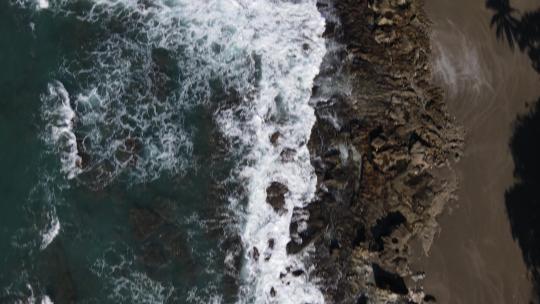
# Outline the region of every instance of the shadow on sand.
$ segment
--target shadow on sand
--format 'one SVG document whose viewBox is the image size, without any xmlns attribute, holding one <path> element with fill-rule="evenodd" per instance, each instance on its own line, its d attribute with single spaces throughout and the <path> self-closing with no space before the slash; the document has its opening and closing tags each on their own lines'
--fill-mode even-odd
<svg viewBox="0 0 540 304">
<path fill-rule="evenodd" d="M 506 210 L 511 225 L 512 235 L 519 245 L 522 251 L 523 258 L 529 270 L 534 289 L 534 303 L 539 303 L 540 299 L 540 98 L 532 106 L 529 113 L 518 116 L 514 124 L 514 131 L 509 143 L 515 166 L 514 172 L 515 182 L 505 193 Z M 511 49 L 518 47 L 520 51 L 526 53 L 531 59 L 533 68 L 540 73 L 540 7 L 536 11 L 520 12 L 511 6 L 509 0 L 487 0 L 486 7 L 494 11 L 491 21 L 491 26 L 495 28 L 497 37 L 508 42 Z"/>
<path fill-rule="evenodd" d="M 510 147 L 515 164 L 514 175 L 516 182 L 506 192 L 505 196 L 507 213 L 510 221 L 513 236 L 522 250 L 524 260 L 530 271 L 536 294 L 536 304 L 540 296 L 540 182 L 540 98 L 529 114 L 519 116 L 516 121 L 514 132 L 510 142 Z"/>
<path fill-rule="evenodd" d="M 494 11 L 494 14 L 491 20 L 491 26 L 496 29 L 496 34 L 499 39 L 506 39 L 511 49 L 514 49 L 517 45 L 521 51 L 527 53 L 531 59 L 533 67 L 536 71 L 540 72 L 540 7 L 536 11 L 520 12 L 511 6 L 509 0 L 487 0 L 486 7 Z"/>
</svg>

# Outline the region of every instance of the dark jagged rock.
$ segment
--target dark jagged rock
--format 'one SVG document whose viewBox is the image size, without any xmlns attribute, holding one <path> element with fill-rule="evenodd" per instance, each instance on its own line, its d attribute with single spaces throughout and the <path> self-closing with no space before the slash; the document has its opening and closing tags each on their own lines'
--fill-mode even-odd
<svg viewBox="0 0 540 304">
<path fill-rule="evenodd" d="M 425 295 L 423 300 L 425 301 L 423 302 L 430 303 L 434 303 L 436 302 L 436 298 L 434 296 L 427 294 L 429 295 Z"/>
<path fill-rule="evenodd" d="M 409 266 L 411 240 L 419 240 L 424 250 L 428 251 L 437 228 L 437 217 L 449 201 L 453 200 L 457 184 L 454 174 L 439 174 L 462 154 L 463 132 L 447 112 L 442 90 L 431 83 L 429 24 L 421 0 L 346 0 L 322 1 L 326 5 L 317 5 L 322 13 L 336 16 L 324 35 L 344 45 L 324 59 L 332 61 L 325 70 L 324 63 L 314 91 L 314 99 L 320 100 L 315 107 L 316 120 L 308 146 L 317 178 L 316 199 L 304 209 L 294 211 L 291 226 L 291 241 L 287 246 L 287 253 L 297 253 L 311 243 L 317 248 L 314 257 L 315 275 L 322 280 L 324 295 L 328 303 L 421 303 L 424 297 L 420 282 L 415 282 L 415 289 L 406 288 L 415 273 Z M 331 96 L 317 95 L 325 90 L 324 79 L 347 79 L 351 92 L 336 93 Z M 308 213 L 307 227 L 299 224 L 305 217 L 294 218 L 294 213 Z"/>
<path fill-rule="evenodd" d="M 382 251 L 384 248 L 384 242 L 383 238 L 388 236 L 400 225 L 404 224 L 406 221 L 405 217 L 398 211 L 396 212 L 391 212 L 386 215 L 382 218 L 378 220 L 375 225 L 371 228 L 371 232 L 374 242 L 371 247 L 373 251 Z"/>
<path fill-rule="evenodd" d="M 356 304 L 368 304 L 368 298 L 363 294 L 361 295 L 360 296 L 356 302 Z"/>
<path fill-rule="evenodd" d="M 78 136 L 76 138 L 78 156 L 80 157 L 80 162 L 76 164 L 79 168 L 83 169 L 87 167 L 91 160 L 90 155 L 84 151 L 84 143 L 82 139 Z"/>
<path fill-rule="evenodd" d="M 332 239 L 329 246 L 330 253 L 331 255 L 335 253 L 334 252 L 338 251 L 341 246 L 340 245 L 338 240 L 336 239 Z"/>
<path fill-rule="evenodd" d="M 269 239 L 268 242 L 268 246 L 270 249 L 274 249 L 275 244 L 275 240 L 272 238 L 273 239 Z"/>
<path fill-rule="evenodd" d="M 364 242 L 366 241 L 366 232 L 364 227 L 363 226 L 359 226 L 356 231 L 356 235 L 354 239 L 353 238 L 352 246 L 355 247 L 359 246 L 360 245 Z"/>
<path fill-rule="evenodd" d="M 378 288 L 389 290 L 393 292 L 398 294 L 405 295 L 408 293 L 408 289 L 402 277 L 394 273 L 389 272 L 383 269 L 377 264 L 373 264 L 372 269 L 373 267 L 373 272 L 375 283 Z"/>
<path fill-rule="evenodd" d="M 296 151 L 296 150 L 288 148 L 286 148 L 280 153 L 281 159 L 285 162 L 289 162 L 293 160 L 297 152 Z"/>
<path fill-rule="evenodd" d="M 289 229 L 292 240 L 287 244 L 286 249 L 288 254 L 295 254 L 299 252 L 313 241 L 321 236 L 322 229 L 325 225 L 322 219 L 317 221 L 318 217 L 317 209 L 311 207 L 311 216 L 307 209 L 298 208 L 294 208 L 291 223 Z M 305 230 L 303 227 L 306 226 L 309 217 L 310 223 Z M 298 230 L 301 226 L 303 230 Z"/>
<path fill-rule="evenodd" d="M 253 247 L 252 252 L 252 258 L 256 261 L 258 261 L 260 255 L 259 251 L 257 247 Z"/>
<path fill-rule="evenodd" d="M 277 212 L 282 212 L 284 211 L 285 201 L 285 194 L 288 192 L 288 188 L 284 185 L 278 182 L 272 182 L 270 186 L 266 189 L 267 194 L 267 198 L 266 199 L 267 203 L 271 205 L 273 209 Z"/>
<path fill-rule="evenodd" d="M 275 132 L 271 135 L 270 140 L 270 142 L 274 145 L 276 145 L 281 135 L 279 132 Z"/>
<path fill-rule="evenodd" d="M 302 246 L 302 244 L 299 244 L 293 241 L 289 241 L 286 246 L 287 255 L 288 254 L 295 254 L 301 251 L 305 246 Z"/>
</svg>

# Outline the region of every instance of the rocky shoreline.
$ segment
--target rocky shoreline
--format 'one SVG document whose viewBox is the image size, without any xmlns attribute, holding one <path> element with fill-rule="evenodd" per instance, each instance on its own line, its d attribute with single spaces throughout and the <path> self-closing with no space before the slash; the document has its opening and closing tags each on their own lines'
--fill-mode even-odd
<svg viewBox="0 0 540 304">
<path fill-rule="evenodd" d="M 423 273 L 411 268 L 409 263 L 413 247 L 428 251 L 438 227 L 437 218 L 452 199 L 458 183 L 450 165 L 461 156 L 464 133 L 449 114 L 443 98 L 443 91 L 431 82 L 430 22 L 425 14 L 422 0 L 337 0 L 332 3 L 318 2 L 322 14 L 335 16 L 335 21 L 327 18 L 327 37 L 343 47 L 334 49 L 333 59 L 340 62 L 341 67 L 322 69 L 319 79 L 339 76 L 348 80 L 349 92 L 328 94 L 328 90 L 318 86 L 313 89 L 317 119 L 308 144 L 317 176 L 316 200 L 303 209 L 296 209 L 290 229 L 292 240 L 287 247 L 289 254 L 296 254 L 312 243 L 316 249 L 313 261 L 316 271 L 312 274 L 320 280 L 327 303 L 422 303 L 436 301 L 434 297 L 424 293 L 421 284 Z M 309 213 L 309 220 L 305 221 L 305 213 Z"/>
</svg>

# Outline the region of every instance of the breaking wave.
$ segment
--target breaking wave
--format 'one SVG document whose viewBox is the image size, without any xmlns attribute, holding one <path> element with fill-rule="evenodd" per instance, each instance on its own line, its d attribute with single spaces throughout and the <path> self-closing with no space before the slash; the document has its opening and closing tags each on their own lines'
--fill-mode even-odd
<svg viewBox="0 0 540 304">
<path fill-rule="evenodd" d="M 294 208 L 303 207 L 311 201 L 315 192 L 316 178 L 312 169 L 307 144 L 315 118 L 313 109 L 309 104 L 314 79 L 318 72 L 325 50 L 324 41 L 321 37 L 324 29 L 324 22 L 315 5 L 315 1 L 256 1 L 246 5 L 240 13 L 248 12 L 246 23 L 255 28 L 249 30 L 261 34 L 251 37 L 247 46 L 260 56 L 260 86 L 253 99 L 220 114 L 218 119 L 224 132 L 234 144 L 245 151 L 245 164 L 238 166 L 238 175 L 245 183 L 248 205 L 245 214 L 245 226 L 242 233 L 242 239 L 246 250 L 245 265 L 246 286 L 244 286 L 242 303 L 257 303 L 322 303 L 324 298 L 309 275 L 310 269 L 306 269 L 301 256 L 287 255 L 286 246 L 290 239 L 289 228 Z M 278 213 L 266 202 L 267 189 L 274 181 L 286 186 L 285 205 Z M 296 270 L 301 270 L 303 274 L 299 276 L 291 275 Z"/>
<path fill-rule="evenodd" d="M 41 244 L 40 249 L 43 250 L 49 246 L 59 233 L 60 231 L 60 223 L 58 218 L 55 213 L 50 212 L 47 216 L 51 219 L 47 226 L 42 232 L 41 234 L 42 236 L 42 240 Z"/>
<path fill-rule="evenodd" d="M 230 197 L 230 201 L 243 200 L 248 204 L 241 216 L 244 224 L 240 232 L 245 254 L 240 303 L 323 303 L 323 297 L 303 260 L 304 256 L 287 255 L 286 246 L 290 239 L 289 228 L 294 209 L 308 204 L 314 196 L 316 182 L 307 145 L 315 119 L 314 110 L 309 104 L 314 80 L 325 52 L 325 44 L 322 35 L 325 23 L 317 9 L 315 0 L 161 0 L 149 1 L 127 0 L 92 0 L 76 6 L 74 2 L 41 0 L 35 3 L 39 8 L 70 15 L 99 28 L 99 43 L 85 46 L 89 49 L 75 60 L 68 60 L 59 72 L 60 82 L 52 82 L 43 98 L 43 119 L 48 123 L 45 137 L 60 156 L 61 170 L 70 179 L 74 178 L 94 188 L 101 188 L 121 177 L 136 183 L 152 181 L 166 174 L 182 174 L 193 164 L 193 135 L 196 130 L 185 119 L 199 107 L 211 106 L 217 108 L 215 117 L 233 152 L 241 159 L 234 173 L 246 190 L 243 197 Z M 277 212 L 266 202 L 267 188 L 277 181 L 287 189 L 282 210 Z M 116 283 L 116 288 L 137 289 L 140 284 L 150 284 L 143 275 L 134 275 L 130 280 Z M 152 286 L 164 298 L 149 302 L 165 300 L 168 294 L 164 286 Z M 262 253 L 260 258 L 254 258 L 256 251 Z M 102 267 L 101 274 L 107 274 L 108 270 Z"/>
<path fill-rule="evenodd" d="M 47 122 L 44 135 L 45 142 L 51 144 L 52 146 L 60 156 L 61 166 L 61 171 L 66 174 L 68 179 L 74 178 L 81 170 L 81 159 L 78 154 L 76 137 L 73 129 L 73 125 L 75 117 L 75 113 L 71 107 L 69 96 L 62 83 L 58 82 L 54 82 L 48 85 L 48 94 L 43 96 L 42 118 Z"/>
</svg>

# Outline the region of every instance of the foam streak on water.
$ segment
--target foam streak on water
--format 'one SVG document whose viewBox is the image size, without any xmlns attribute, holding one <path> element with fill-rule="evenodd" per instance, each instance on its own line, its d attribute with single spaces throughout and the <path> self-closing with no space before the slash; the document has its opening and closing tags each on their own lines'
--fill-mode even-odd
<svg viewBox="0 0 540 304">
<path fill-rule="evenodd" d="M 48 247 L 59 233 L 60 231 L 60 224 L 59 220 L 54 212 L 48 214 L 49 219 L 50 217 L 50 222 L 46 228 L 42 231 L 42 240 L 40 249 L 43 250 Z"/>
<path fill-rule="evenodd" d="M 104 252 L 103 257 L 99 258 L 91 267 L 91 272 L 99 277 L 106 282 L 104 291 L 108 296 L 108 298 L 117 303 L 137 303 L 152 304 L 169 303 L 170 298 L 174 288 L 151 279 L 147 274 L 134 270 L 134 261 L 130 258 L 133 254 L 123 250 L 108 249 Z M 105 256 L 114 257 L 118 264 L 110 264 L 106 262 Z"/>
</svg>

